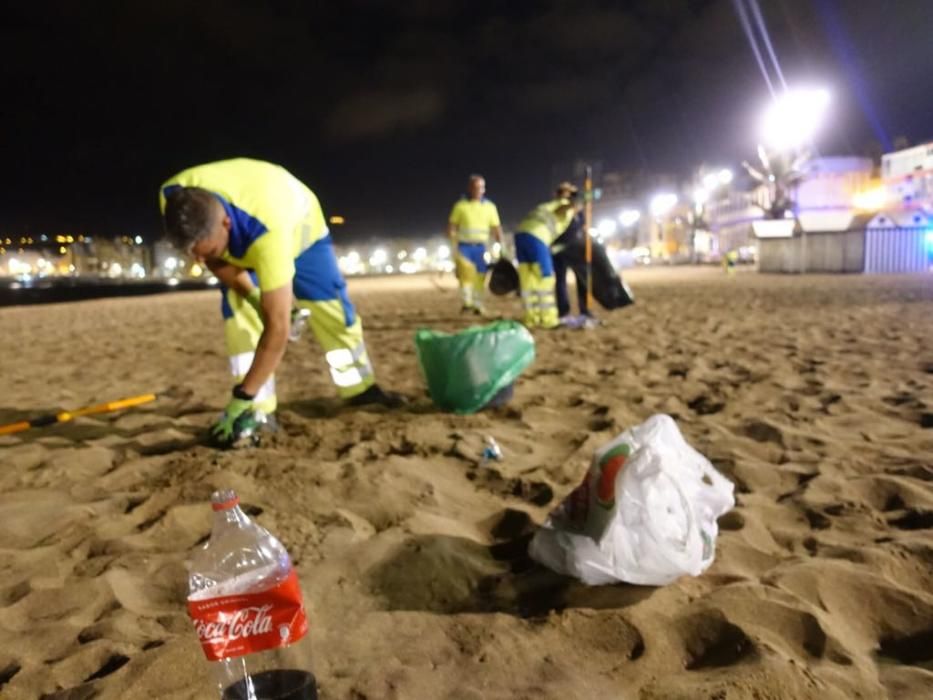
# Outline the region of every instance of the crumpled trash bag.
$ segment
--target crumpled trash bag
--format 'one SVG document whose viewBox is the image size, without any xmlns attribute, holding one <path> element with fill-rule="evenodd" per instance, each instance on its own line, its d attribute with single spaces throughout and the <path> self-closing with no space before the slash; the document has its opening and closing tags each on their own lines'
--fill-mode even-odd
<svg viewBox="0 0 933 700">
<path fill-rule="evenodd" d="M 733 484 L 718 472 L 707 459 L 687 443 L 671 416 L 659 414 L 628 430 L 597 451 L 581 484 L 555 509 L 533 538 L 528 551 L 533 559 L 559 573 L 573 576 L 592 586 L 620 581 L 645 585 L 665 585 L 684 575 L 698 576 L 713 563 L 718 532 L 717 519 L 734 507 Z"/>
</svg>

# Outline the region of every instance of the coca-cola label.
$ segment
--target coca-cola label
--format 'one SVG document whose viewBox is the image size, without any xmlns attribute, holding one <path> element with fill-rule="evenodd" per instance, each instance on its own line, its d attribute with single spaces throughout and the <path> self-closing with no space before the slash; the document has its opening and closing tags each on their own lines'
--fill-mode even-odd
<svg viewBox="0 0 933 700">
<path fill-rule="evenodd" d="M 232 658 L 289 645 L 298 641 L 307 633 L 308 624 L 297 574 L 292 570 L 284 581 L 275 587 L 260 592 L 217 597 L 200 600 L 189 600 L 187 607 L 204 652 L 209 661 Z"/>
</svg>

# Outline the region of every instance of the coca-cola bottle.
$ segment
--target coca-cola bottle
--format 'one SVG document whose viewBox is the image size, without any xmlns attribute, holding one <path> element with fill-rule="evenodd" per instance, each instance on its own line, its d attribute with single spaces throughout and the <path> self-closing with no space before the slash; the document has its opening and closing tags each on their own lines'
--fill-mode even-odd
<svg viewBox="0 0 933 700">
<path fill-rule="evenodd" d="M 282 544 L 266 530 L 252 521 L 239 506 L 239 499 L 231 489 L 212 494 L 214 520 L 210 539 L 193 557 L 189 578 L 188 609 L 205 654 L 212 666 L 222 700 L 317 700 L 317 690 L 311 667 L 310 639 L 301 590 L 289 556 Z"/>
</svg>

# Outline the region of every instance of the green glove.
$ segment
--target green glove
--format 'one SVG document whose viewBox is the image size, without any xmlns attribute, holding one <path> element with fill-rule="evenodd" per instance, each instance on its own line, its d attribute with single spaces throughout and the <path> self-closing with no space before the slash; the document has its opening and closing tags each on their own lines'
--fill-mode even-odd
<svg viewBox="0 0 933 700">
<path fill-rule="evenodd" d="M 222 417 L 210 428 L 210 438 L 216 446 L 224 448 L 232 446 L 239 438 L 254 432 L 258 425 L 253 408 L 253 400 L 232 397 L 225 408 Z"/>
<path fill-rule="evenodd" d="M 245 301 L 251 305 L 259 315 L 261 320 L 263 315 L 261 301 L 261 292 L 259 288 L 254 286 L 247 295 L 243 297 Z"/>
</svg>

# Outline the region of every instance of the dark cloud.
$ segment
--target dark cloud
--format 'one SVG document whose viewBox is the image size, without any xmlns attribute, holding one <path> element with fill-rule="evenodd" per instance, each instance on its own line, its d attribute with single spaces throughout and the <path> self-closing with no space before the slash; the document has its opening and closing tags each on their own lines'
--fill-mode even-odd
<svg viewBox="0 0 933 700">
<path fill-rule="evenodd" d="M 328 122 L 329 131 L 332 136 L 343 141 L 376 138 L 398 130 L 414 129 L 437 123 L 444 111 L 444 97 L 440 92 L 427 89 L 407 91 L 372 90 L 349 96 L 335 106 Z"/>
</svg>

